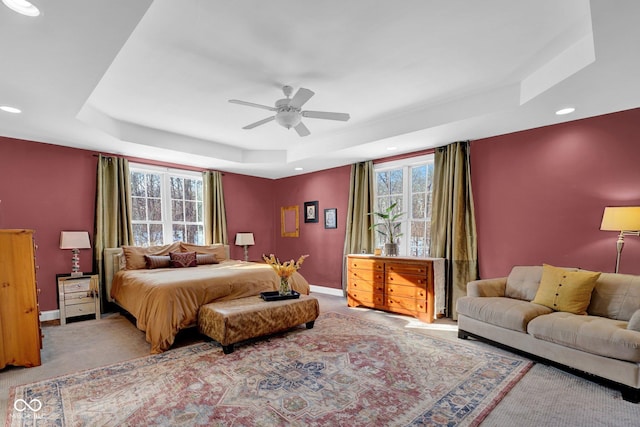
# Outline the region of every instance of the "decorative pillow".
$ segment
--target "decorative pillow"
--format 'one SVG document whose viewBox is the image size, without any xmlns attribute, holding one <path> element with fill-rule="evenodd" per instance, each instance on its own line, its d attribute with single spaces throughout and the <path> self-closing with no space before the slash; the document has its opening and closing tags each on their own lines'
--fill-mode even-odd
<svg viewBox="0 0 640 427">
<path fill-rule="evenodd" d="M 628 323 L 627 329 L 636 331 L 640 332 L 640 309 L 639 309 L 634 312 Z"/>
<path fill-rule="evenodd" d="M 224 261 L 227 257 L 225 247 L 223 244 L 202 245 L 198 245 L 182 242 L 180 242 L 180 247 L 182 252 L 195 252 L 199 254 L 214 254 L 218 262 Z"/>
<path fill-rule="evenodd" d="M 218 264 L 218 262 L 214 254 L 196 254 L 197 264 L 199 265 Z"/>
<path fill-rule="evenodd" d="M 144 256 L 146 263 L 147 270 L 148 269 L 167 268 L 171 267 L 171 260 L 169 255 L 146 255 Z"/>
<path fill-rule="evenodd" d="M 171 267 L 176 268 L 193 267 L 197 267 L 197 260 L 195 252 L 172 252 L 169 254 L 171 262 Z"/>
<path fill-rule="evenodd" d="M 132 246 L 122 246 L 123 252 L 126 262 L 126 270 L 132 270 L 143 269 L 147 268 L 144 255 L 167 255 L 171 252 L 175 252 L 179 251 L 180 245 L 179 241 L 168 245 L 144 247 Z"/>
<path fill-rule="evenodd" d="M 595 284 L 601 273 L 597 272 L 577 271 L 569 271 L 565 269 L 543 264 L 543 271 L 540 285 L 533 302 L 547 307 L 557 311 L 561 311 L 576 314 L 585 315 L 590 302 L 592 292 L 594 288 Z"/>
</svg>

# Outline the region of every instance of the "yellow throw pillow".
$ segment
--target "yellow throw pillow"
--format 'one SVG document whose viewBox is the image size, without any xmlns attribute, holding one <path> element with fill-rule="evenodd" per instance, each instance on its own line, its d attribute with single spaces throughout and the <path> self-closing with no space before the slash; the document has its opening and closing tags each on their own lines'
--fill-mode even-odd
<svg viewBox="0 0 640 427">
<path fill-rule="evenodd" d="M 585 315 L 590 302 L 592 292 L 601 273 L 597 272 L 579 271 L 571 271 L 545 264 L 543 264 L 543 272 L 541 282 L 533 302 L 547 307 L 557 311 L 567 312 L 576 314 Z"/>
</svg>

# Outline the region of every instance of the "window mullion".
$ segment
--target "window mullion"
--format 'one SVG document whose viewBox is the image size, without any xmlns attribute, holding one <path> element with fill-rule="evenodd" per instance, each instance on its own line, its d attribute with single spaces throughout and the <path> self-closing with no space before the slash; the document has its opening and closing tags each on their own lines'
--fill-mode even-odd
<svg viewBox="0 0 640 427">
<path fill-rule="evenodd" d="M 410 214 L 411 216 L 409 208 L 411 195 L 410 180 L 411 178 L 409 174 L 410 170 L 409 166 L 403 166 L 403 204 L 401 212 L 405 213 L 402 218 L 401 225 L 401 232 L 404 234 L 401 238 L 401 248 L 403 248 L 400 252 L 405 255 L 409 255 Z"/>
<path fill-rule="evenodd" d="M 170 175 L 167 173 L 162 173 L 162 212 L 163 232 L 164 242 L 173 242 L 173 231 L 172 212 L 171 208 L 172 202 L 171 198 Z"/>
</svg>

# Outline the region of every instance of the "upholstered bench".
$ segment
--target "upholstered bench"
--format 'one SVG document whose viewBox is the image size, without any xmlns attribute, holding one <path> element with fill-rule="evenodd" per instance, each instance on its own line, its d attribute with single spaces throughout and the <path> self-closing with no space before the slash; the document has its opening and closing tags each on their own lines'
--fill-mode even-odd
<svg viewBox="0 0 640 427">
<path fill-rule="evenodd" d="M 291 299 L 275 301 L 265 301 L 259 296 L 255 296 L 238 299 L 210 303 L 201 307 L 198 314 L 198 328 L 201 333 L 221 343 L 225 355 L 233 352 L 235 343 L 245 340 L 279 332 L 304 323 L 308 329 L 312 328 L 315 320 L 319 314 L 319 302 L 314 296 L 300 295 L 299 299 Z"/>
</svg>

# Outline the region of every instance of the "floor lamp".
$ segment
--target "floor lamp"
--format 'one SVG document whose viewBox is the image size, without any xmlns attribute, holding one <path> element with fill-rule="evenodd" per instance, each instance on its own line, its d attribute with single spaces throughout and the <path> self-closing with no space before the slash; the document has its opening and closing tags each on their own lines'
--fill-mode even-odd
<svg viewBox="0 0 640 427">
<path fill-rule="evenodd" d="M 640 236 L 640 206 L 632 207 L 605 207 L 600 230 L 607 231 L 615 231 L 619 232 L 618 238 L 616 244 L 617 253 L 615 269 L 615 273 L 618 273 L 621 254 L 624 244 L 624 236 Z"/>
</svg>

